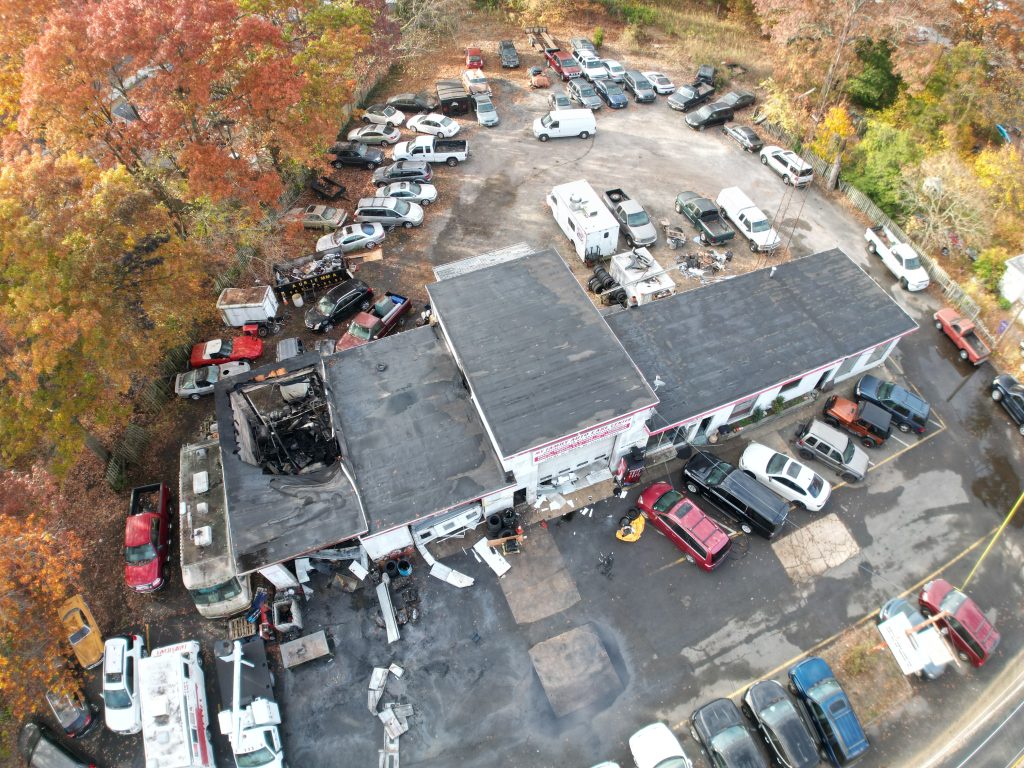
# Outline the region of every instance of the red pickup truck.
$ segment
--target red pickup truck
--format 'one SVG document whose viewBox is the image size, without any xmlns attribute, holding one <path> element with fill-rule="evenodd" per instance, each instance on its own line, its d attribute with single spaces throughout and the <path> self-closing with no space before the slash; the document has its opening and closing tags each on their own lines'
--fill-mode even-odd
<svg viewBox="0 0 1024 768">
<path fill-rule="evenodd" d="M 336 347 L 335 352 L 363 345 L 371 341 L 385 336 L 396 330 L 411 307 L 411 301 L 407 298 L 387 291 L 384 296 L 374 304 L 370 310 L 357 314 L 350 324 L 347 330 L 341 337 Z"/>
<path fill-rule="evenodd" d="M 550 67 L 565 81 L 582 76 L 582 70 L 574 58 L 570 55 L 559 49 L 545 49 L 544 54 L 545 59 Z"/>
<path fill-rule="evenodd" d="M 990 348 L 976 335 L 974 323 L 967 319 L 958 315 L 954 309 L 944 308 L 933 315 L 935 327 L 949 337 L 958 348 L 960 358 L 971 363 L 976 366 L 985 361 L 990 356 Z"/>
<path fill-rule="evenodd" d="M 134 488 L 131 493 L 129 512 L 126 522 L 125 545 L 125 579 L 127 586 L 138 592 L 151 592 L 161 588 L 166 583 L 166 564 L 169 557 L 170 491 L 165 482 Z"/>
</svg>

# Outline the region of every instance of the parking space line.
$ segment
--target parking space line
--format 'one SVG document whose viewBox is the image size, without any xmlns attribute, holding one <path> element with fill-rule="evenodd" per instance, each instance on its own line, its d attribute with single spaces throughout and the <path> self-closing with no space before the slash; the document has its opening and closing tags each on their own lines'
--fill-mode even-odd
<svg viewBox="0 0 1024 768">
<path fill-rule="evenodd" d="M 891 434 L 890 439 L 894 440 L 904 446 L 909 446 L 910 444 L 902 440 L 895 434 Z"/>
<path fill-rule="evenodd" d="M 737 699 L 753 684 L 770 678 L 774 678 L 777 674 L 833 642 L 850 630 L 858 628 L 878 615 L 877 609 L 865 615 L 852 624 L 842 629 L 782 663 L 763 675 L 751 680 L 724 697 L 732 700 Z M 915 584 L 899 593 L 901 597 L 916 592 L 919 588 L 968 555 L 984 543 L 988 541 L 998 528 L 998 525 L 968 546 L 954 557 Z M 690 721 L 683 720 L 673 726 L 673 730 L 679 730 Z"/>
</svg>

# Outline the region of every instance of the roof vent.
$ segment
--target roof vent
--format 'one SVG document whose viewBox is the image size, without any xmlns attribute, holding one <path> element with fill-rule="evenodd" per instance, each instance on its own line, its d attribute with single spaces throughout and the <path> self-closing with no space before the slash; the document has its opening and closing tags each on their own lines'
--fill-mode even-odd
<svg viewBox="0 0 1024 768">
<path fill-rule="evenodd" d="M 196 508 L 197 513 L 201 515 L 205 515 L 209 513 L 209 504 L 204 501 L 197 503 Z"/>
<path fill-rule="evenodd" d="M 193 543 L 198 547 L 203 548 L 211 545 L 213 541 L 212 530 L 212 526 L 204 526 L 194 530 L 192 535 Z"/>
<path fill-rule="evenodd" d="M 209 490 L 209 473 L 205 470 L 193 474 L 192 480 L 193 490 L 194 494 L 199 495 L 205 493 Z"/>
</svg>

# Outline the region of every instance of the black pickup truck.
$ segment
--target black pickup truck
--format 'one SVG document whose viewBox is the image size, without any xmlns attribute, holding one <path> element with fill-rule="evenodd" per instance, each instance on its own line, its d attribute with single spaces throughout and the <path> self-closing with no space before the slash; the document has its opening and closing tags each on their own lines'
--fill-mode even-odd
<svg viewBox="0 0 1024 768">
<path fill-rule="evenodd" d="M 692 84 L 680 86 L 668 99 L 668 104 L 672 109 L 685 112 L 708 101 L 711 96 L 715 94 L 716 90 L 714 86 L 701 82 L 696 82 Z"/>
<path fill-rule="evenodd" d="M 511 40 L 501 40 L 499 43 L 499 57 L 503 68 L 516 68 L 520 66 L 520 60 L 514 44 Z"/>
<path fill-rule="evenodd" d="M 732 239 L 735 234 L 734 230 L 722 217 L 717 206 L 712 200 L 702 197 L 694 192 L 683 192 L 678 195 L 675 202 L 675 210 L 687 218 L 694 226 L 698 232 L 701 242 L 708 244 L 720 244 Z"/>
</svg>

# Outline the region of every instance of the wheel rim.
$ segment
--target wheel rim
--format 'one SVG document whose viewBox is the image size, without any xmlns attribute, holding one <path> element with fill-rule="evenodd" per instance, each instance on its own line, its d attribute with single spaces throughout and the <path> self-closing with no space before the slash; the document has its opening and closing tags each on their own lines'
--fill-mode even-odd
<svg viewBox="0 0 1024 768">
<path fill-rule="evenodd" d="M 761 157 L 761 161 L 762 165 L 767 165 L 767 158 L 763 157 Z"/>
<path fill-rule="evenodd" d="M 1002 398 L 1002 393 L 998 390 L 993 390 L 991 394 L 992 400 L 999 402 Z"/>
<path fill-rule="evenodd" d="M 687 483 L 686 487 L 688 491 L 692 494 L 697 494 L 698 490 L 695 484 L 691 483 Z"/>
<path fill-rule="evenodd" d="M 900 424 L 899 423 L 898 428 L 901 432 L 906 433 L 910 432 L 910 428 L 909 425 L 905 424 Z"/>
<path fill-rule="evenodd" d="M 742 524 L 740 527 L 744 534 L 749 534 L 753 531 L 752 530 L 750 526 L 746 524 Z"/>
</svg>

